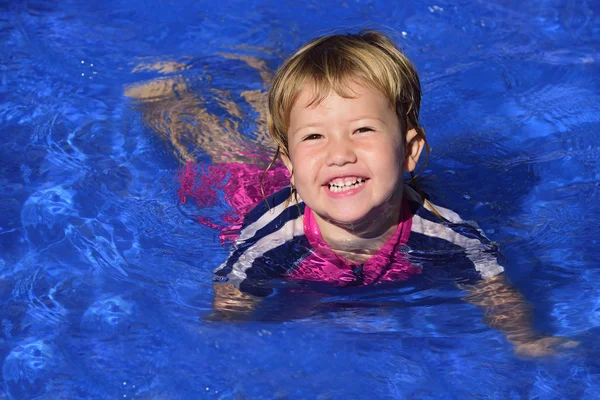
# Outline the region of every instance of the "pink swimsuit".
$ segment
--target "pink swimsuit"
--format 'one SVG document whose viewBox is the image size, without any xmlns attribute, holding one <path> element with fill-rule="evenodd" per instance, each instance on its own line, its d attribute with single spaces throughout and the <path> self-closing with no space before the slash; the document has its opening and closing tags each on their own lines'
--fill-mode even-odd
<svg viewBox="0 0 600 400">
<path fill-rule="evenodd" d="M 381 281 L 390 281 L 405 280 L 421 272 L 419 268 L 413 267 L 397 250 L 407 242 L 411 231 L 412 214 L 406 201 L 404 201 L 401 214 L 401 220 L 395 232 L 380 250 L 363 264 L 350 263 L 332 251 L 328 245 L 323 239 L 311 209 L 306 205 L 304 213 L 304 232 L 313 250 L 311 254 L 301 262 L 300 266 L 289 275 L 289 279 L 302 280 L 321 281 L 336 285 L 345 285 L 360 279 L 362 284 L 369 285 Z"/>
<path fill-rule="evenodd" d="M 179 175 L 180 187 L 178 194 L 182 202 L 190 195 L 207 215 L 197 216 L 200 223 L 220 230 L 220 239 L 223 245 L 233 243 L 228 259 L 214 272 L 245 292 L 266 296 L 263 283 L 277 276 L 295 280 L 326 282 L 335 286 L 368 285 L 384 281 L 403 281 L 420 274 L 430 276 L 434 279 L 459 279 L 463 282 L 471 282 L 492 277 L 503 272 L 497 246 L 486 238 L 476 224 L 464 221 L 452 211 L 439 207 L 445 214 L 445 220 L 440 219 L 418 201 L 404 199 L 398 228 L 380 250 L 363 264 L 349 262 L 334 253 L 323 239 L 311 209 L 303 203 L 288 202 L 290 193 L 289 176 L 284 166 L 276 165 L 268 173 L 265 180 L 265 191 L 269 206 L 264 199 L 258 183 L 263 172 L 257 165 L 232 163 L 210 165 L 201 169 L 195 164 L 189 162 Z M 215 220 L 215 206 L 220 208 L 220 220 Z M 412 192 L 412 197 L 419 196 L 408 185 L 404 189 Z M 417 259 L 411 249 L 420 254 Z"/>
</svg>

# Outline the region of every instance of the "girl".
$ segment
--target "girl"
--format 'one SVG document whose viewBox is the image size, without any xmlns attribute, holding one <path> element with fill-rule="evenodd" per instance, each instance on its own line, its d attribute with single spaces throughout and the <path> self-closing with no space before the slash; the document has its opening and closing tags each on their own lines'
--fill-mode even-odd
<svg viewBox="0 0 600 400">
<path fill-rule="evenodd" d="M 418 120 L 421 96 L 419 78 L 412 64 L 389 38 L 378 32 L 366 31 L 358 34 L 335 35 L 318 38 L 308 43 L 287 60 L 276 73 L 268 94 L 267 130 L 278 149 L 271 165 L 280 157 L 290 173 L 290 185 L 266 199 L 247 215 L 238 239 L 226 262 L 215 271 L 221 283 L 215 285 L 215 309 L 228 312 L 253 310 L 259 299 L 271 293 L 270 280 L 279 277 L 292 280 L 325 282 L 331 285 L 344 286 L 373 285 L 381 282 L 406 280 L 415 276 L 454 280 L 470 292 L 467 300 L 486 307 L 486 316 L 490 325 L 505 332 L 520 354 L 529 355 L 549 354 L 552 346 L 572 344 L 556 338 L 540 338 L 531 328 L 528 306 L 522 296 L 504 281 L 502 262 L 497 246 L 486 238 L 476 224 L 464 221 L 454 212 L 430 203 L 414 182 L 414 171 L 423 149 L 428 148 L 425 133 Z M 411 173 L 413 187 L 403 181 L 403 172 Z"/>
<path fill-rule="evenodd" d="M 471 282 L 499 275 L 504 270 L 498 261 L 497 248 L 486 239 L 476 225 L 465 223 L 457 214 L 430 203 L 416 190 L 403 182 L 403 172 L 413 173 L 426 142 L 425 133 L 418 121 L 421 93 L 418 75 L 410 62 L 388 37 L 376 32 L 365 32 L 355 35 L 336 35 L 317 39 L 307 44 L 281 66 L 272 83 L 269 93 L 267 120 L 268 133 L 278 147 L 274 160 L 280 155 L 290 174 L 290 186 L 272 196 L 248 214 L 235 247 L 226 263 L 216 270 L 217 274 L 227 278 L 228 282 L 248 293 L 259 294 L 265 280 L 282 275 L 298 280 L 316 280 L 338 285 L 359 285 L 408 278 L 425 270 L 448 274 L 447 265 L 452 264 L 463 280 Z M 447 254 L 449 249 L 455 259 L 435 258 L 434 254 Z M 286 262 L 271 262 L 283 254 Z"/>
</svg>

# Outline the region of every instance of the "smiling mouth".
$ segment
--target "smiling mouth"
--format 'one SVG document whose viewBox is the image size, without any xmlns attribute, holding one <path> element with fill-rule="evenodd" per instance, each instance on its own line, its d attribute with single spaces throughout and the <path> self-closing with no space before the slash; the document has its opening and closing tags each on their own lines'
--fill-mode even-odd
<svg viewBox="0 0 600 400">
<path fill-rule="evenodd" d="M 331 192 L 336 193 L 342 192 L 357 188 L 361 186 L 366 182 L 366 178 L 353 177 L 355 178 L 338 178 L 331 181 L 327 184 Z"/>
</svg>

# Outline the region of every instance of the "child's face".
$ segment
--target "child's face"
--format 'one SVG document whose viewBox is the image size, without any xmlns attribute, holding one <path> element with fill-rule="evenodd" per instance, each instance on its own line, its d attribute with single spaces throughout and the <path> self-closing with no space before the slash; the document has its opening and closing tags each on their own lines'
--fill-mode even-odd
<svg viewBox="0 0 600 400">
<path fill-rule="evenodd" d="M 310 85 L 305 86 L 291 110 L 288 133 L 289 159 L 283 159 L 292 173 L 292 182 L 296 187 L 301 198 L 320 217 L 338 225 L 350 225 L 380 218 L 392 208 L 399 209 L 402 195 L 403 166 L 405 162 L 405 148 L 401 125 L 397 116 L 382 93 L 368 86 L 351 81 L 347 87 L 354 98 L 343 98 L 333 92 L 318 105 L 308 106 L 314 94 Z"/>
</svg>

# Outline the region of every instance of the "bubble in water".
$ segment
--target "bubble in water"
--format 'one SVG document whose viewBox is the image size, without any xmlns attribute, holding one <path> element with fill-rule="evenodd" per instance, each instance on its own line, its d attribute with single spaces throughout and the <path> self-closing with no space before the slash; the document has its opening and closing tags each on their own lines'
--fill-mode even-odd
<svg viewBox="0 0 600 400">
<path fill-rule="evenodd" d="M 21 216 L 23 224 L 36 226 L 40 223 L 52 226 L 59 216 L 73 215 L 73 193 L 60 187 L 52 188 L 37 192 L 30 196 L 26 201 Z"/>
<path fill-rule="evenodd" d="M 28 238 L 33 242 L 42 241 L 47 244 L 57 239 L 61 239 L 64 234 L 64 223 L 69 217 L 77 215 L 77 211 L 74 209 L 73 196 L 72 192 L 59 186 L 36 192 L 27 199 L 21 210 L 21 221 L 27 233 Z"/>
<path fill-rule="evenodd" d="M 94 303 L 87 309 L 82 318 L 81 323 L 82 330 L 106 333 L 110 335 L 117 331 L 130 317 L 134 312 L 134 303 L 126 300 L 120 296 L 116 296 L 107 299 L 99 300 Z"/>
<path fill-rule="evenodd" d="M 15 398 L 34 398 L 46 392 L 49 380 L 47 378 L 48 373 L 54 369 L 59 362 L 59 358 L 54 348 L 50 345 L 41 340 L 31 343 L 15 347 L 6 358 L 2 367 L 2 376 L 6 386 L 11 395 Z"/>
</svg>

